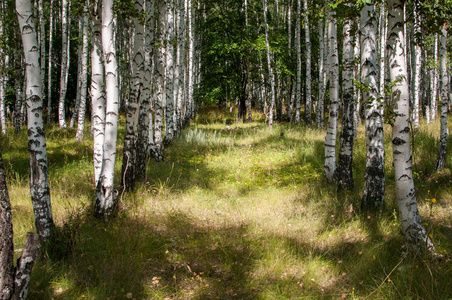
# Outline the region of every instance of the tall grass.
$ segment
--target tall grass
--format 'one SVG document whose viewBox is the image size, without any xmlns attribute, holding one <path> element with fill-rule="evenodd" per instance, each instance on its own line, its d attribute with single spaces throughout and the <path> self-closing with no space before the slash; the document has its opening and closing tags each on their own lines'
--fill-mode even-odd
<svg viewBox="0 0 452 300">
<path fill-rule="evenodd" d="M 146 178 L 135 190 L 122 194 L 118 216 L 109 223 L 100 222 L 92 217 L 94 194 L 92 163 L 92 139 L 75 144 L 73 129 L 62 131 L 55 127 L 46 128 L 53 213 L 57 222 L 57 246 L 44 249 L 33 271 L 29 299 L 339 299 L 446 299 L 452 297 L 451 248 L 452 244 L 451 159 L 447 160 L 446 169 L 438 174 L 432 172 L 437 153 L 439 124 L 422 125 L 414 140 L 414 169 L 420 210 L 425 226 L 432 236 L 439 255 L 435 260 L 406 257 L 395 200 L 390 127 L 385 127 L 387 186 L 385 211 L 380 215 L 368 215 L 360 212 L 360 199 L 364 183 L 365 155 L 364 131 L 361 127 L 355 146 L 354 176 L 355 188 L 351 191 L 337 193 L 335 184 L 329 184 L 323 179 L 324 131 L 291 124 L 275 124 L 273 130 L 269 130 L 264 122 L 242 123 L 231 122 L 234 116 L 215 109 L 202 110 L 197 122 L 188 127 L 165 152 L 165 162 L 148 161 Z M 12 203 L 16 248 L 22 247 L 26 232 L 35 230 L 28 188 L 28 156 L 25 131 L 19 138 L 10 133 L 0 139 Z M 116 179 L 119 185 L 120 160 L 118 161 Z M 85 135 L 89 138 L 89 123 Z M 118 153 L 122 153 L 120 139 Z"/>
</svg>

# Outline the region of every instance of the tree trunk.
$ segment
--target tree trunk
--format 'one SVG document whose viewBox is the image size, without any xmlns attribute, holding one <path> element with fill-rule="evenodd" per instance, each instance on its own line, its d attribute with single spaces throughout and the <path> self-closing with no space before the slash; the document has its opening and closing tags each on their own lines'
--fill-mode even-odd
<svg viewBox="0 0 452 300">
<path fill-rule="evenodd" d="M 60 90 L 58 111 L 59 121 L 60 128 L 65 128 L 67 127 L 65 119 L 65 103 L 67 87 L 69 66 L 69 57 L 70 37 L 69 22 L 70 0 L 62 0 L 62 58 L 61 62 L 60 85 Z"/>
<path fill-rule="evenodd" d="M 84 10 L 83 21 L 82 49 L 81 62 L 81 82 L 80 99 L 78 116 L 76 137 L 76 141 L 82 141 L 84 134 L 85 117 L 86 107 L 87 90 L 88 62 L 88 46 L 89 48 L 88 39 L 88 25 L 89 19 L 88 8 L 88 4 L 85 4 Z"/>
<path fill-rule="evenodd" d="M 338 182 L 338 189 L 340 190 L 344 189 L 348 190 L 352 189 L 354 185 L 353 178 L 353 171 L 352 166 L 353 160 L 354 124 L 355 103 L 354 102 L 354 85 L 353 81 L 354 71 L 353 65 L 354 57 L 354 53 L 352 33 L 352 20 L 346 20 L 343 27 L 343 69 L 342 73 L 343 83 L 343 98 L 342 129 L 340 137 L 340 147 L 337 172 Z"/>
<path fill-rule="evenodd" d="M 421 60 L 422 52 L 417 40 L 420 33 L 420 24 L 421 22 L 419 18 L 417 10 L 417 6 L 415 4 L 414 9 L 414 52 L 414 64 L 413 97 L 413 103 L 412 114 L 411 118 L 413 126 L 413 130 L 416 131 L 419 129 L 419 112 L 420 94 L 421 64 Z"/>
<path fill-rule="evenodd" d="M 431 122 L 435 121 L 437 113 L 437 82 L 438 74 L 437 70 L 438 54 L 438 36 L 436 33 L 435 35 L 433 47 L 433 57 L 434 65 L 432 69 L 431 80 L 431 96 L 432 96 L 430 104 L 431 106 L 430 112 L 431 114 Z"/>
<path fill-rule="evenodd" d="M 305 33 L 306 55 L 306 92 L 305 117 L 305 121 L 308 126 L 311 126 L 312 121 L 311 120 L 312 107 L 311 84 L 311 49 L 310 32 L 308 12 L 308 0 L 304 0 L 304 23 Z"/>
<path fill-rule="evenodd" d="M 44 94 L 45 86 L 45 63 L 46 51 L 46 47 L 45 40 L 46 42 L 45 26 L 44 15 L 43 0 L 38 0 L 38 4 L 39 24 L 39 33 L 40 55 L 40 62 L 41 76 L 42 96 L 42 100 L 44 104 L 45 100 L 45 92 Z"/>
<path fill-rule="evenodd" d="M 383 103 L 378 91 L 377 46 L 377 37 L 376 33 L 377 23 L 375 5 L 365 5 L 361 12 L 361 57 L 362 75 L 361 80 L 365 88 L 363 92 L 363 101 L 366 105 L 365 114 L 366 142 L 366 162 L 364 192 L 361 204 L 363 209 L 368 210 L 381 211 L 384 204 L 385 180 L 384 143 L 383 130 Z"/>
<path fill-rule="evenodd" d="M 318 24 L 319 30 L 319 88 L 318 86 L 319 91 L 319 95 L 317 103 L 316 116 L 316 124 L 317 128 L 322 129 L 324 128 L 324 98 L 325 94 L 324 75 L 324 53 L 323 24 L 324 20 L 320 19 Z"/>
<path fill-rule="evenodd" d="M 302 78 L 301 80 L 302 74 L 302 68 L 301 45 L 301 0 L 297 0 L 297 5 L 296 23 L 295 30 L 295 44 L 297 61 L 296 82 L 295 110 L 295 123 L 300 123 L 300 118 L 301 100 Z"/>
<path fill-rule="evenodd" d="M 338 126 L 339 100 L 339 63 L 338 58 L 337 35 L 337 26 L 335 17 L 332 13 L 328 22 L 329 49 L 330 63 L 329 69 L 330 77 L 330 87 L 329 110 L 328 127 L 325 142 L 325 158 L 324 171 L 325 177 L 330 183 L 336 179 L 336 142 Z"/>
<path fill-rule="evenodd" d="M 355 73 L 354 77 L 360 80 L 361 76 L 361 50 L 360 39 L 361 35 L 360 31 L 360 22 L 358 17 L 357 20 L 357 32 L 355 36 L 355 44 L 354 51 L 355 59 L 360 63 L 356 63 L 354 71 Z M 354 138 L 356 139 L 358 136 L 358 128 L 361 121 L 360 108 L 361 110 L 361 90 L 356 85 L 354 91 L 355 98 L 355 102 L 354 123 L 355 126 L 354 131 Z"/>
<path fill-rule="evenodd" d="M 20 134 L 23 121 L 23 116 L 21 111 L 23 102 L 24 102 L 23 95 L 23 90 L 21 82 L 21 78 L 22 79 L 26 82 L 25 76 L 22 76 L 22 74 L 17 74 L 21 72 L 19 70 L 16 74 L 16 77 L 15 81 L 16 99 L 14 113 L 14 118 L 15 134 L 18 135 Z"/>
<path fill-rule="evenodd" d="M 194 18 L 193 14 L 194 10 L 192 2 L 194 0 L 188 0 L 187 4 L 188 26 L 188 71 L 187 95 L 186 102 L 184 123 L 186 127 L 190 121 L 192 110 L 193 110 L 194 100 L 193 96 L 194 92 L 194 23 Z"/>
<path fill-rule="evenodd" d="M 265 30 L 266 44 L 267 60 L 267 64 L 270 82 L 271 88 L 271 100 L 270 107 L 268 115 L 269 128 L 272 129 L 273 125 L 273 120 L 275 101 L 275 81 L 273 71 L 271 64 L 270 50 L 269 43 L 269 31 L 267 19 L 267 0 L 262 0 L 263 5 L 264 17 Z"/>
<path fill-rule="evenodd" d="M 50 0 L 50 8 L 49 41 L 49 49 L 48 53 L 49 57 L 48 62 L 48 82 L 47 109 L 47 122 L 49 125 L 52 121 L 52 83 L 53 61 L 52 55 L 53 43 L 53 34 L 54 24 L 53 7 L 54 5 L 53 0 Z"/>
<path fill-rule="evenodd" d="M 48 240 L 52 235 L 54 231 L 54 224 L 52 216 L 49 185 L 48 178 L 48 168 L 46 148 L 46 142 L 44 131 L 42 113 L 43 109 L 42 102 L 42 96 L 41 77 L 39 65 L 39 56 L 37 38 L 33 20 L 31 4 L 29 0 L 16 0 L 16 7 L 22 39 L 25 58 L 26 72 L 26 97 L 28 113 L 28 146 L 30 154 L 30 193 L 32 201 L 35 218 L 35 223 L 37 232 L 42 241 Z"/>
<path fill-rule="evenodd" d="M 401 223 L 405 241 L 409 249 L 416 253 L 422 252 L 426 252 L 430 254 L 434 254 L 434 246 L 422 224 L 418 209 L 412 171 L 412 161 L 410 145 L 409 110 L 409 92 L 408 87 L 406 63 L 403 26 L 399 25 L 404 23 L 404 3 L 400 0 L 388 0 L 388 27 L 390 31 L 388 35 L 387 47 L 389 60 L 389 67 L 390 79 L 394 84 L 392 88 L 392 101 L 395 115 L 392 136 L 395 180 L 396 194 L 398 202 Z"/>
<path fill-rule="evenodd" d="M 153 136 L 154 135 L 152 118 L 151 103 L 153 71 L 152 66 L 153 68 L 154 46 L 154 26 L 155 22 L 154 13 L 154 1 L 145 0 L 145 9 L 146 13 L 145 22 L 144 66 L 143 83 L 141 100 L 138 124 L 139 124 L 136 155 L 137 162 L 136 164 L 137 170 L 136 172 L 138 177 L 141 178 L 145 176 L 146 168 L 146 161 L 148 156 L 148 152 L 150 147 L 149 144 L 153 147 L 154 143 Z"/>
<path fill-rule="evenodd" d="M 102 166 L 101 170 L 100 179 L 97 188 L 96 194 L 95 213 L 96 217 L 107 220 L 113 213 L 117 205 L 117 192 L 114 188 L 114 178 L 116 151 L 117 134 L 118 124 L 119 96 L 118 76 L 117 67 L 115 41 L 115 36 L 116 20 L 113 9 L 113 0 L 102 0 L 102 43 L 105 77 L 105 91 L 106 103 L 105 126 L 105 134 L 103 148 Z"/>
<path fill-rule="evenodd" d="M 176 108 L 174 129 L 176 135 L 180 133 L 182 129 L 184 97 L 184 85 L 185 63 L 184 65 L 185 57 L 185 6 L 183 0 L 177 0 L 177 48 L 176 65 L 174 78 L 175 78 L 174 85 L 175 83 L 174 89 Z"/>
<path fill-rule="evenodd" d="M 134 42 L 133 41 L 134 49 L 132 56 L 132 63 L 131 74 L 132 76 L 130 94 L 127 107 L 126 130 L 124 138 L 124 145 L 121 178 L 122 184 L 126 189 L 131 189 L 135 186 L 136 170 L 137 166 L 136 159 L 137 133 L 137 128 L 139 116 L 140 98 L 141 98 L 143 82 L 145 57 L 144 56 L 144 26 L 138 18 L 134 18 L 133 25 L 135 29 Z M 138 12 L 143 12 L 143 0 L 135 0 L 134 7 Z"/>
<path fill-rule="evenodd" d="M 440 83 L 441 85 L 441 121 L 440 142 L 437 161 L 435 168 L 436 171 L 440 171 L 444 168 L 446 161 L 446 156 L 448 133 L 447 122 L 447 118 L 449 98 L 449 90 L 448 73 L 446 61 L 447 61 L 447 25 L 443 25 L 442 34 L 440 38 L 440 67 L 441 79 Z"/>
<path fill-rule="evenodd" d="M 164 143 L 168 144 L 172 142 L 174 138 L 174 70 L 174 13 L 173 15 L 174 7 L 174 0 L 166 0 L 166 17 L 167 15 L 166 22 L 165 34 L 166 36 L 166 75 L 165 86 L 166 98 L 165 107 L 166 105 L 165 114 L 165 132 Z"/>
<path fill-rule="evenodd" d="M 78 65 L 77 78 L 76 99 L 74 107 L 74 110 L 70 120 L 69 127 L 69 128 L 73 128 L 75 124 L 76 119 L 78 118 L 78 114 L 79 110 L 81 97 L 82 83 L 82 65 L 81 60 L 82 62 L 82 52 L 83 44 L 78 43 L 78 47 L 77 64 Z M 79 37 L 83 42 L 83 18 L 79 18 Z"/>
</svg>

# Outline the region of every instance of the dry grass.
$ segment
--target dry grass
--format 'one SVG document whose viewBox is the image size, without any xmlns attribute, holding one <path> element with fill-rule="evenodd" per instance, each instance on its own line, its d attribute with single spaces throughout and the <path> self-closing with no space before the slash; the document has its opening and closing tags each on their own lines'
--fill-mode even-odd
<svg viewBox="0 0 452 300">
<path fill-rule="evenodd" d="M 452 242 L 451 159 L 447 160 L 446 170 L 432 175 L 436 153 L 439 124 L 423 125 L 415 137 L 415 171 L 420 211 L 425 225 L 433 237 L 440 258 L 433 261 L 420 258 L 406 258 L 394 201 L 394 186 L 391 148 L 387 147 L 386 157 L 387 175 L 387 204 L 382 215 L 364 215 L 359 210 L 365 160 L 364 133 L 361 127 L 355 149 L 355 190 L 337 193 L 335 185 L 326 183 L 323 178 L 323 131 L 287 124 L 276 124 L 271 132 L 262 122 L 229 124 L 230 115 L 217 110 L 207 110 L 167 149 L 164 163 L 149 162 L 146 180 L 122 196 L 119 215 L 108 224 L 99 222 L 91 216 L 94 195 L 91 139 L 79 144 L 74 142 L 75 131 L 70 130 L 63 132 L 54 127 L 47 130 L 53 212 L 58 225 L 58 246 L 44 252 L 34 269 L 29 299 L 339 299 L 446 299 L 452 296 L 450 253 Z M 33 218 L 28 189 L 26 138 L 25 133 L 16 139 L 11 132 L 1 142 L 13 207 L 16 248 L 21 248 L 25 233 L 33 229 Z M 390 127 L 386 127 L 386 145 L 390 144 Z"/>
</svg>

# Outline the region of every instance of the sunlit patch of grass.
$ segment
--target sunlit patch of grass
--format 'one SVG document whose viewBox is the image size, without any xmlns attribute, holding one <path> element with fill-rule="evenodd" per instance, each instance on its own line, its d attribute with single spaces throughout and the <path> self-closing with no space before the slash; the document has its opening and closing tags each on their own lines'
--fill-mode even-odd
<svg viewBox="0 0 452 300">
<path fill-rule="evenodd" d="M 386 207 L 382 214 L 363 214 L 360 209 L 365 163 L 364 128 L 360 126 L 354 152 L 355 189 L 338 193 L 335 183 L 326 183 L 323 177 L 324 131 L 292 124 L 276 123 L 270 131 L 260 115 L 258 121 L 247 123 L 235 122 L 235 114 L 211 108 L 201 112 L 201 116 L 180 134 L 174 143 L 165 149 L 165 160 L 159 163 L 149 160 L 146 177 L 133 191 L 120 192 L 120 209 L 117 217 L 108 223 L 99 222 L 91 216 L 94 197 L 92 161 L 92 142 L 87 124 L 84 142 L 74 143 L 75 130 L 61 131 L 57 125 L 46 127 L 52 204 L 60 247 L 46 249 L 34 268 L 30 291 L 30 299 L 323 299 L 384 299 L 407 298 L 440 299 L 451 295 L 450 280 L 452 273 L 450 258 L 452 235 L 452 213 L 450 179 L 452 162 L 449 155 L 445 170 L 438 173 L 432 172 L 437 152 L 438 124 L 422 125 L 415 137 L 414 169 L 420 212 L 427 230 L 431 234 L 440 257 L 434 261 L 406 258 L 397 211 L 392 163 L 391 126 L 385 124 L 386 166 Z M 0 137 L 12 204 L 16 248 L 22 248 L 26 231 L 33 231 L 34 225 L 28 185 L 28 156 L 26 134 L 22 133 L 18 138 Z M 119 187 L 123 141 L 119 139 L 115 181 Z M 120 138 L 125 130 L 123 124 L 120 128 Z"/>
</svg>

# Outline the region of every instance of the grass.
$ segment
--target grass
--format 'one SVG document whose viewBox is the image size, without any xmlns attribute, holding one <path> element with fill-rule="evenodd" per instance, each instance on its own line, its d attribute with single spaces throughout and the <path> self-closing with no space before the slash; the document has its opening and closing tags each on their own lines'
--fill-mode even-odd
<svg viewBox="0 0 452 300">
<path fill-rule="evenodd" d="M 364 133 L 361 126 L 356 144 L 354 166 L 355 188 L 351 191 L 337 193 L 336 184 L 329 184 L 323 179 L 324 131 L 291 124 L 276 124 L 271 132 L 258 114 L 254 123 L 233 123 L 233 115 L 214 109 L 206 109 L 165 151 L 165 162 L 148 161 L 146 178 L 135 190 L 122 194 L 119 215 L 109 223 L 98 222 L 92 215 L 94 192 L 92 160 L 92 139 L 75 144 L 75 131 L 71 129 L 61 131 L 56 125 L 46 128 L 53 213 L 57 224 L 58 246 L 43 251 L 33 270 L 29 299 L 369 299 L 447 299 L 452 297 L 452 266 L 450 262 L 452 245 L 451 154 L 447 160 L 446 169 L 438 173 L 432 173 L 437 153 L 439 122 L 421 127 L 414 140 L 414 168 L 419 206 L 424 225 L 432 236 L 440 258 L 434 260 L 406 257 L 397 214 L 390 142 L 390 127 L 385 127 L 386 157 L 386 210 L 380 215 L 368 215 L 360 212 L 360 199 L 364 182 L 365 156 Z M 26 134 L 25 129 L 18 138 L 12 131 L 0 139 L 12 203 L 16 250 L 22 248 L 26 232 L 34 230 L 33 217 L 28 188 L 28 158 Z M 123 140 L 119 140 L 116 180 L 118 184 Z M 124 132 L 124 120 L 121 119 L 120 138 Z M 90 137 L 88 125 L 85 137 Z"/>
</svg>

